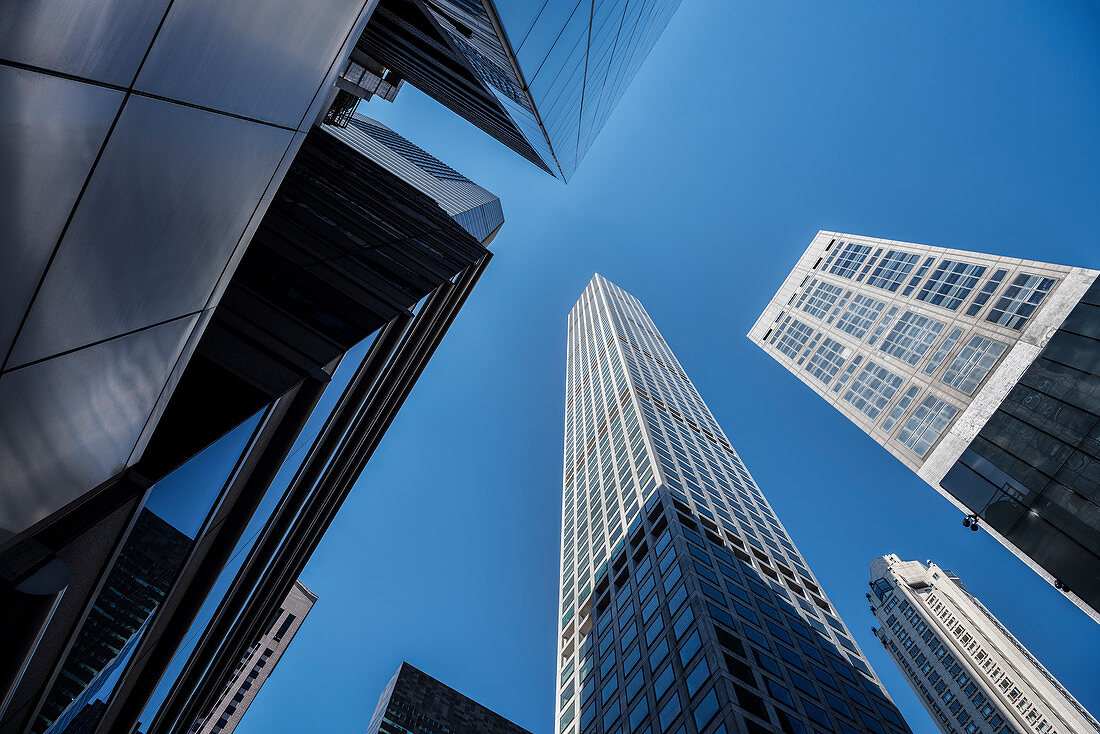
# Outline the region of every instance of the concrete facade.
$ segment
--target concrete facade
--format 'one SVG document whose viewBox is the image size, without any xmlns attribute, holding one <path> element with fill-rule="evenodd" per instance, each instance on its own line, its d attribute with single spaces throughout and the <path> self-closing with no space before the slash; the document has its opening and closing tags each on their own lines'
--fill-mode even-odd
<svg viewBox="0 0 1100 734">
<path fill-rule="evenodd" d="M 1036 658 L 962 584 L 957 576 L 931 562 L 904 561 L 892 554 L 878 558 L 871 564 L 872 612 L 881 626 L 874 631 L 940 729 L 946 734 L 1097 734 L 1100 725 Z"/>
</svg>

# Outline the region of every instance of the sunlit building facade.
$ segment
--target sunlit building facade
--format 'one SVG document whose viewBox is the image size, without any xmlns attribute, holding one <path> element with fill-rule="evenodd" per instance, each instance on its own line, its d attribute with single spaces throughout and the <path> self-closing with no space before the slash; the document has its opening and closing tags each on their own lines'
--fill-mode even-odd
<svg viewBox="0 0 1100 734">
<path fill-rule="evenodd" d="M 751 340 L 965 513 L 968 527 L 984 529 L 1100 622 L 1100 457 L 1095 438 L 1100 421 L 1100 288 L 1095 270 L 824 231 L 819 232 L 748 334 Z"/>
<path fill-rule="evenodd" d="M 232 734 L 305 621 L 318 597 L 299 580 L 295 584 L 264 632 L 249 648 L 227 681 L 224 689 L 209 714 L 195 723 L 188 734 Z"/>
<path fill-rule="evenodd" d="M 909 731 L 860 650 L 732 446 L 639 301 L 596 274 L 569 315 L 566 393 L 556 708 L 556 730 L 563 734 L 662 734 L 865 732 L 903 734 Z"/>
<path fill-rule="evenodd" d="M 1099 734 L 1100 724 L 953 574 L 931 562 L 905 561 L 893 554 L 878 558 L 871 564 L 872 612 L 880 625 L 875 632 L 943 734 Z"/>
<path fill-rule="evenodd" d="M 555 176 L 569 179 L 678 7 L 680 0 L 658 0 L 649 3 L 611 2 L 588 4 L 559 0 L 540 2 L 521 0 L 382 0 L 357 47 L 357 53 L 392 71 Z"/>
</svg>

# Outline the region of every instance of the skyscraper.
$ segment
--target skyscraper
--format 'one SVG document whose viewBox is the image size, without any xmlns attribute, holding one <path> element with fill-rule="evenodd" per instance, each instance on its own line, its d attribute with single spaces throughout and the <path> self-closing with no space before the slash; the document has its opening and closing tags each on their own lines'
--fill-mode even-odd
<svg viewBox="0 0 1100 734">
<path fill-rule="evenodd" d="M 1096 440 L 1100 419 L 1100 286 L 1094 270 L 824 231 L 819 232 L 748 334 L 753 341 L 966 514 L 966 526 L 984 529 L 1100 622 L 1100 450 Z"/>
<path fill-rule="evenodd" d="M 296 581 L 294 586 L 263 634 L 249 649 L 229 678 L 223 691 L 209 714 L 191 727 L 190 734 L 230 734 L 235 729 L 301 627 L 317 598 L 301 581 Z"/>
<path fill-rule="evenodd" d="M 356 113 L 349 120 L 345 126 L 326 125 L 322 128 L 385 169 L 428 195 L 477 240 L 487 247 L 503 224 L 504 220 L 500 199 L 378 121 Z"/>
<path fill-rule="evenodd" d="M 919 699 L 945 734 L 1099 734 L 1100 724 L 1083 707 L 952 573 L 929 561 L 927 566 L 917 561 L 903 562 L 893 554 L 878 558 L 871 564 L 872 612 L 881 626 L 874 632 L 903 673 Z"/>
<path fill-rule="evenodd" d="M 386 68 L 490 134 L 553 175 L 569 179 L 679 5 L 679 0 L 658 0 L 646 3 L 582 3 L 560 0 L 533 3 L 526 0 L 382 0 L 354 50 L 362 62 Z"/>
<path fill-rule="evenodd" d="M 409 732 L 423 732 L 427 734 L 529 734 L 529 732 L 407 663 L 403 662 L 382 693 L 367 729 L 367 734 L 405 734 Z"/>
<path fill-rule="evenodd" d="M 79 724 L 101 732 L 132 731 L 141 721 L 151 734 L 182 734 L 217 702 L 222 684 L 281 604 L 492 257 L 487 245 L 503 221 L 499 200 L 393 132 L 353 116 L 358 98 L 394 99 L 403 83 L 402 74 L 547 170 L 570 172 L 659 33 L 676 2 L 620 6 L 585 15 L 557 2 L 533 19 L 528 3 L 516 3 L 505 17 L 530 24 L 527 51 L 548 54 L 541 78 L 510 97 L 522 75 L 500 51 L 511 48 L 495 10 L 481 4 L 393 0 L 376 15 L 380 0 L 238 0 L 156 0 L 137 4 L 70 0 L 8 4 L 0 12 L 0 176 L 10 193 L 0 201 L 0 235 L 6 258 L 0 276 L 0 597 L 8 653 L 0 668 L 0 732 L 45 726 L 69 697 L 101 696 L 106 705 L 81 710 Z M 186 539 L 162 548 L 163 593 L 135 596 L 134 604 L 153 604 L 125 643 L 100 646 L 104 658 L 59 684 L 79 640 L 96 640 L 94 606 L 147 506 Z M 363 51 L 380 37 L 396 55 L 388 67 Z M 301 434 L 311 417 L 318 426 L 312 445 Z M 576 46 L 578 23 L 591 44 Z"/>
<path fill-rule="evenodd" d="M 907 727 L 760 490 L 639 301 L 596 274 L 569 315 L 565 423 L 556 729 L 562 734 L 670 732 L 693 734 L 835 731 L 905 734 Z"/>
</svg>

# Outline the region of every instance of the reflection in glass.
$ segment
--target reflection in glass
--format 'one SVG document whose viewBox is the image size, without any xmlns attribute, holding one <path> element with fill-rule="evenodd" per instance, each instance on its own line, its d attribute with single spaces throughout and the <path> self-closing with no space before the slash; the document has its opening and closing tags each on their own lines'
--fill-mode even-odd
<svg viewBox="0 0 1100 734">
<path fill-rule="evenodd" d="M 258 413 L 156 484 L 136 520 L 33 725 L 32 733 L 62 734 L 76 719 L 99 715 L 101 707 L 92 704 L 106 700 L 156 610 L 168 592 L 190 550 L 193 541 L 247 447 L 263 413 Z"/>
</svg>

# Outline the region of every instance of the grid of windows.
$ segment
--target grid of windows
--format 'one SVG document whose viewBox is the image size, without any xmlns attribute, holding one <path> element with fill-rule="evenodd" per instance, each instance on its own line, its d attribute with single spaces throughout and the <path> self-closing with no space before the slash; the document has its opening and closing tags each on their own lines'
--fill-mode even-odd
<svg viewBox="0 0 1100 734">
<path fill-rule="evenodd" d="M 805 347 L 808 340 L 814 332 L 813 328 L 796 319 L 787 317 L 790 323 L 785 322 L 784 327 L 771 338 L 777 349 L 792 359 L 796 359 Z"/>
<path fill-rule="evenodd" d="M 944 259 L 937 266 L 935 270 L 922 287 L 918 295 L 918 299 L 954 312 L 969 295 L 986 270 L 986 266 Z"/>
<path fill-rule="evenodd" d="M 911 293 L 922 280 L 936 258 L 932 257 L 927 257 L 915 274 L 910 280 L 902 292 L 902 297 L 908 297 Z"/>
<path fill-rule="evenodd" d="M 956 407 L 932 395 L 927 395 L 897 435 L 897 441 L 911 450 L 919 456 L 924 457 L 959 411 Z"/>
<path fill-rule="evenodd" d="M 902 383 L 902 377 L 869 360 L 844 395 L 844 400 L 874 421 L 889 403 Z"/>
<path fill-rule="evenodd" d="M 873 248 L 869 245 L 862 245 L 852 242 L 846 242 L 829 269 L 829 273 L 852 279 Z"/>
<path fill-rule="evenodd" d="M 825 319 L 836 304 L 843 290 L 840 286 L 822 282 L 816 285 L 812 292 L 808 289 L 803 295 L 798 304 L 805 312 L 820 319 Z"/>
<path fill-rule="evenodd" d="M 986 281 L 981 290 L 967 310 L 966 315 L 970 317 L 977 315 L 993 293 L 994 293 L 1007 274 L 1007 270 L 999 269 Z"/>
<path fill-rule="evenodd" d="M 990 322 L 1018 330 L 1022 328 L 1056 283 L 1057 279 L 1021 273 L 1013 281 L 991 310 L 986 320 Z"/>
<path fill-rule="evenodd" d="M 828 385 L 844 365 L 850 350 L 840 343 L 830 338 L 826 337 L 809 361 L 806 368 L 810 373 L 824 384 Z"/>
<path fill-rule="evenodd" d="M 963 328 L 955 327 L 942 342 L 923 369 L 924 374 L 930 375 L 935 373 L 941 364 L 955 347 L 963 332 Z"/>
<path fill-rule="evenodd" d="M 890 431 L 898 422 L 912 404 L 919 392 L 920 388 L 916 385 L 911 385 L 897 403 L 891 410 L 882 424 L 883 431 Z"/>
<path fill-rule="evenodd" d="M 597 276 L 570 314 L 560 595 L 559 684 L 556 696 L 558 734 L 731 734 L 747 726 L 750 734 L 774 731 L 802 734 L 824 729 L 849 734 L 908 734 L 907 729 L 766 500 L 637 300 Z M 795 353 L 822 375 L 842 373 L 841 344 L 809 329 Z M 633 446 L 638 447 L 639 469 L 630 471 Z M 717 675 L 732 676 L 732 687 L 717 684 Z"/>
<path fill-rule="evenodd" d="M 910 365 L 917 364 L 934 342 L 945 326 L 944 323 L 923 315 L 910 311 L 906 311 L 883 340 L 879 349 Z"/>
<path fill-rule="evenodd" d="M 857 339 L 862 339 L 882 313 L 885 308 L 885 302 L 860 294 L 851 299 L 837 323 L 837 328 L 851 335 Z"/>
<path fill-rule="evenodd" d="M 907 276 L 914 268 L 919 259 L 920 255 L 898 250 L 889 250 L 874 270 L 867 282 L 869 285 L 883 289 L 892 293 L 897 291 Z"/>
<path fill-rule="evenodd" d="M 1007 345 L 979 335 L 973 335 L 944 373 L 942 382 L 968 395 L 972 395 L 977 387 L 990 371 L 998 359 L 1007 349 Z"/>
<path fill-rule="evenodd" d="M 872 563 L 873 614 L 881 626 L 874 631 L 933 716 L 941 722 L 943 731 L 970 734 L 1060 734 L 1100 731 L 1100 723 L 1071 695 L 963 584 L 954 573 L 929 562 L 927 566 L 917 561 L 906 562 L 890 554 Z M 1053 702 L 1061 702 L 1061 710 L 1055 713 Z"/>
</svg>

